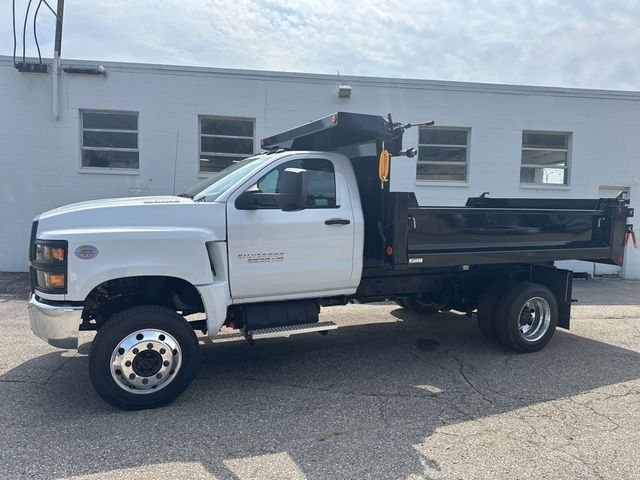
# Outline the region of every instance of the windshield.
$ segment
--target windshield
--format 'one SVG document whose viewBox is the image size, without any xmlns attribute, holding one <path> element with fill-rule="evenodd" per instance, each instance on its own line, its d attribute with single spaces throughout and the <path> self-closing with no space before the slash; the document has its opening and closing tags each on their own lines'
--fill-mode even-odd
<svg viewBox="0 0 640 480">
<path fill-rule="evenodd" d="M 214 200 L 223 193 L 237 181 L 250 174 L 254 171 L 259 168 L 267 161 L 268 157 L 264 155 L 248 158 L 233 164 L 200 183 L 181 195 L 187 197 L 192 198 L 196 201 L 209 199 Z"/>
</svg>

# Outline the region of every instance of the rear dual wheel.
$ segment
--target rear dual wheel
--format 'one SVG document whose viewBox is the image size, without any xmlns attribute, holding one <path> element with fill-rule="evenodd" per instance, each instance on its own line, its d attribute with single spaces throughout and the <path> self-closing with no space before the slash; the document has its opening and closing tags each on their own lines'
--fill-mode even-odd
<svg viewBox="0 0 640 480">
<path fill-rule="evenodd" d="M 484 336 L 493 341 L 498 341 L 506 346 L 523 353 L 538 351 L 546 346 L 553 336 L 557 325 L 558 315 L 558 307 L 556 298 L 548 288 L 539 284 L 527 282 L 502 283 L 489 286 L 480 300 L 478 308 L 478 325 Z"/>
</svg>

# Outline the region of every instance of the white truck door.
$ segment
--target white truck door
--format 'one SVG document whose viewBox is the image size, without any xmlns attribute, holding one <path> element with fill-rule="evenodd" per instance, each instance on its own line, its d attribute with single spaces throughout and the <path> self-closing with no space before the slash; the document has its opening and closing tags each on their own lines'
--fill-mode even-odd
<svg viewBox="0 0 640 480">
<path fill-rule="evenodd" d="M 295 157 L 285 157 L 249 188 L 264 193 L 276 193 L 276 186 L 279 175 L 287 168 L 301 168 L 307 170 L 308 207 L 302 211 L 285 212 L 267 201 L 256 209 L 246 210 L 237 208 L 234 201 L 237 195 L 230 198 L 227 208 L 229 267 L 231 295 L 234 301 L 274 300 L 288 298 L 345 294 L 354 292 L 359 280 L 354 278 L 354 217 L 344 167 L 341 161 L 328 155 L 324 159 L 314 155 Z"/>
</svg>

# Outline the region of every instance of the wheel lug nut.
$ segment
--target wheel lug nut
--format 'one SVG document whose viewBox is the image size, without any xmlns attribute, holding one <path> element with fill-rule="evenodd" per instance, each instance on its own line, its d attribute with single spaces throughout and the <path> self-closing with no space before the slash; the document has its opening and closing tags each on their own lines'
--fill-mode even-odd
<svg viewBox="0 0 640 480">
<path fill-rule="evenodd" d="M 134 378 L 135 380 L 136 375 L 133 373 L 132 372 L 129 376 L 129 379 L 133 380 Z"/>
<path fill-rule="evenodd" d="M 160 354 L 163 355 L 166 353 L 166 349 L 162 348 L 159 351 Z"/>
<path fill-rule="evenodd" d="M 138 354 L 139 352 L 140 351 L 136 348 L 135 347 L 132 351 L 133 354 Z"/>
<path fill-rule="evenodd" d="M 167 367 L 170 365 L 170 362 L 166 360 L 163 362 L 163 364 L 166 368 Z"/>
<path fill-rule="evenodd" d="M 159 372 L 156 376 L 157 379 L 161 379 L 162 378 L 162 374 L 160 373 Z"/>
<path fill-rule="evenodd" d="M 142 383 L 146 385 L 147 383 L 148 385 L 148 379 L 146 378 L 145 377 L 142 381 Z"/>
<path fill-rule="evenodd" d="M 153 345 L 152 343 L 148 343 L 147 345 L 147 349 L 151 350 L 152 348 L 153 350 Z"/>
<path fill-rule="evenodd" d="M 132 363 L 131 361 L 126 361 L 125 364 L 126 367 L 131 367 Z"/>
</svg>

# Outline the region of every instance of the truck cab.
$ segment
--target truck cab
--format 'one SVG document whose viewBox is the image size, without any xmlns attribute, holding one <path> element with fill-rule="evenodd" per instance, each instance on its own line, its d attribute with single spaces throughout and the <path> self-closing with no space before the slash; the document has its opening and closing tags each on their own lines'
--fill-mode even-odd
<svg viewBox="0 0 640 480">
<path fill-rule="evenodd" d="M 340 112 L 263 140 L 264 152 L 234 164 L 181 195 L 100 200 L 71 205 L 45 212 L 34 219 L 30 242 L 31 297 L 28 311 L 33 333 L 58 348 L 77 348 L 79 331 L 96 331 L 90 354 L 90 378 L 100 397 L 122 409 L 152 408 L 169 402 L 186 388 L 197 370 L 199 351 L 195 330 L 214 337 L 224 326 L 238 330 L 250 342 L 272 337 L 333 330 L 338 325 L 319 321 L 320 307 L 390 299 L 423 315 L 450 309 L 477 315 L 479 330 L 488 338 L 522 352 L 538 351 L 549 342 L 557 326 L 568 328 L 571 302 L 571 272 L 553 267 L 553 260 L 584 259 L 613 263 L 621 261 L 624 240 L 632 228 L 626 220 L 634 214 L 623 198 L 586 200 L 470 199 L 465 207 L 419 207 L 411 190 L 415 181 L 415 166 L 405 160 L 416 152 L 402 149 L 402 133 L 412 125 L 395 123 L 388 117 Z"/>
<path fill-rule="evenodd" d="M 364 233 L 364 222 L 360 198 L 354 173 L 348 158 L 344 154 L 308 151 L 265 154 L 267 164 L 232 191 L 228 190 L 217 200 L 226 204 L 231 301 L 238 303 L 354 294 L 360 282 Z M 291 182 L 302 181 L 302 171 L 305 177 L 303 203 L 283 210 L 276 197 L 287 195 L 279 190 L 285 176 L 292 176 Z M 206 199 L 206 188 L 193 199 Z"/>
</svg>

